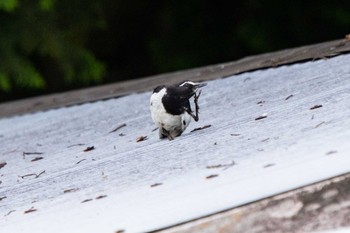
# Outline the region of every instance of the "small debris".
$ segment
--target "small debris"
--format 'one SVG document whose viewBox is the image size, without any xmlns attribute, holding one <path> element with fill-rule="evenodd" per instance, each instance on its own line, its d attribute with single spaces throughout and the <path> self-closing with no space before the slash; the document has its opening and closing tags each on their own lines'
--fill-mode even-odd
<svg viewBox="0 0 350 233">
<path fill-rule="evenodd" d="M 45 153 L 41 152 L 23 152 L 23 159 L 25 159 L 25 156 L 28 155 L 41 155 Z"/>
<path fill-rule="evenodd" d="M 347 34 L 345 37 L 346 42 L 347 41 L 350 41 L 350 34 Z"/>
<path fill-rule="evenodd" d="M 248 77 L 244 79 L 243 82 L 250 81 L 251 79 L 251 77 Z"/>
<path fill-rule="evenodd" d="M 36 177 L 34 178 L 39 178 L 41 175 L 45 173 L 45 170 L 43 171 L 38 174 L 34 173 L 28 174 L 22 176 L 18 176 L 21 177 L 23 180 L 25 177 L 34 176 Z"/>
<path fill-rule="evenodd" d="M 325 121 L 323 121 L 321 122 L 314 127 L 314 128 L 318 128 L 319 127 L 325 123 Z"/>
<path fill-rule="evenodd" d="M 159 129 L 157 128 L 159 127 L 155 128 L 151 131 L 153 132 Z"/>
<path fill-rule="evenodd" d="M 0 169 L 7 165 L 8 164 L 4 161 L 0 161 Z"/>
<path fill-rule="evenodd" d="M 314 113 L 311 118 L 311 120 L 314 120 L 315 116 L 314 117 Z"/>
<path fill-rule="evenodd" d="M 254 119 L 256 120 L 260 120 L 268 117 L 266 116 L 268 115 L 264 114 L 256 118 Z"/>
<path fill-rule="evenodd" d="M 207 176 L 206 179 L 210 179 L 220 176 L 217 174 L 214 174 Z"/>
<path fill-rule="evenodd" d="M 110 133 L 116 132 L 118 130 L 122 128 L 128 126 L 124 123 L 120 125 L 116 127 L 116 128 L 109 132 Z"/>
<path fill-rule="evenodd" d="M 233 136 L 240 136 L 242 134 L 234 133 L 229 135 Z"/>
<path fill-rule="evenodd" d="M 115 233 L 125 233 L 125 230 L 122 229 L 120 230 L 115 231 Z"/>
<path fill-rule="evenodd" d="M 286 101 L 295 96 L 292 94 L 285 98 Z"/>
<path fill-rule="evenodd" d="M 164 184 L 162 183 L 156 183 L 149 186 L 152 187 L 150 188 L 156 187 Z"/>
<path fill-rule="evenodd" d="M 262 167 L 265 168 L 271 167 L 276 165 L 272 163 L 271 164 L 267 164 Z"/>
<path fill-rule="evenodd" d="M 189 132 L 192 132 L 205 129 L 211 127 L 211 125 L 205 125 L 205 126 L 197 128 L 196 128 Z"/>
<path fill-rule="evenodd" d="M 79 190 L 78 188 L 70 188 L 72 189 L 67 189 L 62 192 L 64 193 L 67 194 L 65 193 L 70 193 L 75 192 Z"/>
<path fill-rule="evenodd" d="M 76 161 L 76 165 L 82 162 L 83 161 L 87 160 L 86 159 L 83 159 L 79 160 L 77 163 Z"/>
<path fill-rule="evenodd" d="M 69 148 L 77 146 L 82 146 L 86 144 L 77 143 L 79 144 L 75 144 L 68 146 L 66 147 Z"/>
<path fill-rule="evenodd" d="M 35 158 L 30 161 L 33 162 L 43 159 L 43 157 L 35 157 Z"/>
<path fill-rule="evenodd" d="M 265 103 L 266 102 L 262 100 L 256 103 L 259 105 L 261 105 Z"/>
<path fill-rule="evenodd" d="M 235 165 L 236 164 L 233 160 L 232 162 L 228 164 L 224 164 L 210 165 L 206 166 L 207 169 L 213 169 L 224 168 L 224 170 Z"/>
<path fill-rule="evenodd" d="M 7 216 L 16 211 L 17 210 L 12 210 L 8 212 L 8 213 L 4 215 L 4 217 Z"/>
<path fill-rule="evenodd" d="M 124 133 L 120 133 L 119 136 L 121 136 L 121 137 L 126 135 Z"/>
<path fill-rule="evenodd" d="M 139 142 L 147 140 L 149 138 L 146 136 L 141 136 L 137 138 L 136 141 L 137 142 Z"/>
<path fill-rule="evenodd" d="M 94 199 L 89 198 L 91 199 L 86 199 L 81 202 L 82 203 L 84 203 L 92 201 Z"/>
<path fill-rule="evenodd" d="M 108 196 L 106 195 L 101 195 L 95 198 L 96 200 L 106 198 Z"/>
<path fill-rule="evenodd" d="M 89 146 L 91 147 L 87 147 L 84 151 L 84 152 L 88 152 L 93 150 L 96 148 L 93 146 Z"/>
<path fill-rule="evenodd" d="M 269 136 L 268 138 L 266 138 L 260 141 L 262 142 L 266 142 L 270 140 Z"/>
<path fill-rule="evenodd" d="M 31 208 L 25 211 L 24 210 L 24 214 L 31 213 L 36 211 L 38 210 L 33 207 L 31 207 Z"/>
<path fill-rule="evenodd" d="M 331 155 L 334 154 L 339 152 L 336 150 L 332 150 L 328 152 L 327 151 L 326 155 Z"/>
<path fill-rule="evenodd" d="M 314 106 L 309 109 L 312 110 L 323 107 L 322 105 L 314 105 Z"/>
<path fill-rule="evenodd" d="M 214 145 L 217 145 L 217 142 L 214 142 Z"/>
<path fill-rule="evenodd" d="M 257 151 L 261 152 L 265 150 L 261 148 L 259 148 L 258 147 Z"/>
<path fill-rule="evenodd" d="M 7 196 L 2 196 L 4 197 L 0 197 L 0 201 L 2 201 L 2 200 L 7 198 Z"/>
</svg>

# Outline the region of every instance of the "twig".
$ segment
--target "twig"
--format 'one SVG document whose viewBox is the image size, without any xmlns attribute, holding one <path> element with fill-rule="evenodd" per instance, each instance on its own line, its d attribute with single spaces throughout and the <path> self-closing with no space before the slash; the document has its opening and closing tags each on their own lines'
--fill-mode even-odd
<svg viewBox="0 0 350 233">
<path fill-rule="evenodd" d="M 315 110 L 313 109 L 321 108 L 323 106 L 321 105 L 314 105 L 314 106 L 309 109 L 311 110 Z"/>
<path fill-rule="evenodd" d="M 38 210 L 33 207 L 31 207 L 31 208 L 25 211 L 24 210 L 24 214 L 25 214 L 37 211 Z"/>
<path fill-rule="evenodd" d="M 39 178 L 41 175 L 45 173 L 45 170 L 44 170 L 38 174 L 34 173 L 28 174 L 22 176 L 18 176 L 21 177 L 23 179 L 26 177 L 31 176 L 35 176 L 35 178 Z"/>
<path fill-rule="evenodd" d="M 83 161 L 87 159 L 82 159 L 77 162 L 75 163 L 77 164 L 81 163 Z"/>
<path fill-rule="evenodd" d="M 25 156 L 28 155 L 40 155 L 45 153 L 41 152 L 23 152 L 23 159 L 25 159 Z"/>
<path fill-rule="evenodd" d="M 66 147 L 69 148 L 77 146 L 82 146 L 86 144 L 79 143 L 78 144 L 74 144 Z"/>
<path fill-rule="evenodd" d="M 128 126 L 124 123 L 120 125 L 116 127 L 116 128 L 109 132 L 110 133 L 112 133 L 126 126 Z"/>
<path fill-rule="evenodd" d="M 205 125 L 205 126 L 197 128 L 196 128 L 189 132 L 192 132 L 205 129 L 211 127 L 211 125 Z"/>
<path fill-rule="evenodd" d="M 289 94 L 289 96 L 284 99 L 287 100 L 288 100 L 294 96 L 292 93 L 290 96 Z"/>
</svg>

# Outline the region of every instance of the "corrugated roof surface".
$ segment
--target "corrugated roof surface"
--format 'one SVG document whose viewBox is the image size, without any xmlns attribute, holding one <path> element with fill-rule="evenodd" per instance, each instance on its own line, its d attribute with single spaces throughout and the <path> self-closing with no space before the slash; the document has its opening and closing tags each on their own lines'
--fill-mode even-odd
<svg viewBox="0 0 350 233">
<path fill-rule="evenodd" d="M 227 209 L 350 171 L 349 143 L 350 133 L 350 109 L 349 105 L 350 81 L 350 54 L 329 59 L 246 73 L 219 80 L 208 82 L 208 86 L 203 89 L 200 101 L 200 122 L 192 122 L 189 128 L 183 135 L 173 141 L 159 140 L 149 113 L 149 102 L 150 92 L 14 117 L 0 119 L 0 160 L 7 162 L 0 170 L 0 220 L 1 232 L 114 232 L 121 230 L 128 232 L 141 232 L 157 229 Z M 193 129 L 208 125 L 212 126 L 202 130 L 189 132 Z M 135 142 L 139 136 L 147 136 L 147 141 Z M 115 132 L 108 133 L 121 124 L 127 124 Z M 94 149 L 83 152 L 89 147 Z"/>
</svg>

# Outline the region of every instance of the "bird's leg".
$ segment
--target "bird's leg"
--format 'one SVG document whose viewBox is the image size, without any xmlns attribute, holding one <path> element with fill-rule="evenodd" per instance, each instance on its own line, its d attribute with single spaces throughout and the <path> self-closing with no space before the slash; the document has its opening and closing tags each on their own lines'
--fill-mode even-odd
<svg viewBox="0 0 350 233">
<path fill-rule="evenodd" d="M 192 112 L 188 110 L 187 111 L 196 122 L 200 119 L 199 118 L 198 111 L 199 111 L 198 100 L 201 93 L 201 91 L 200 89 L 198 93 L 199 94 L 195 93 L 194 98 L 195 110 L 195 114 Z"/>
<path fill-rule="evenodd" d="M 159 129 L 159 138 L 162 139 L 166 137 L 170 140 L 173 140 L 174 139 L 170 134 L 168 131 L 161 127 Z"/>
</svg>

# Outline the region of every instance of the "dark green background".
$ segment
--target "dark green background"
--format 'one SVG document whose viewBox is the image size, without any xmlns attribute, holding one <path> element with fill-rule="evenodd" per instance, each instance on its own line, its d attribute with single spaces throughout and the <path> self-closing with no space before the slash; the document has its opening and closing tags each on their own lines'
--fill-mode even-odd
<svg viewBox="0 0 350 233">
<path fill-rule="evenodd" d="M 106 83 L 136 78 L 167 72 L 235 60 L 249 55 L 342 38 L 350 32 L 350 1 L 331 1 L 327 0 L 309 1 L 275 0 L 217 1 L 200 0 L 186 1 L 172 0 L 166 1 L 108 0 L 0 0 L 0 101 L 4 101 Z"/>
</svg>

